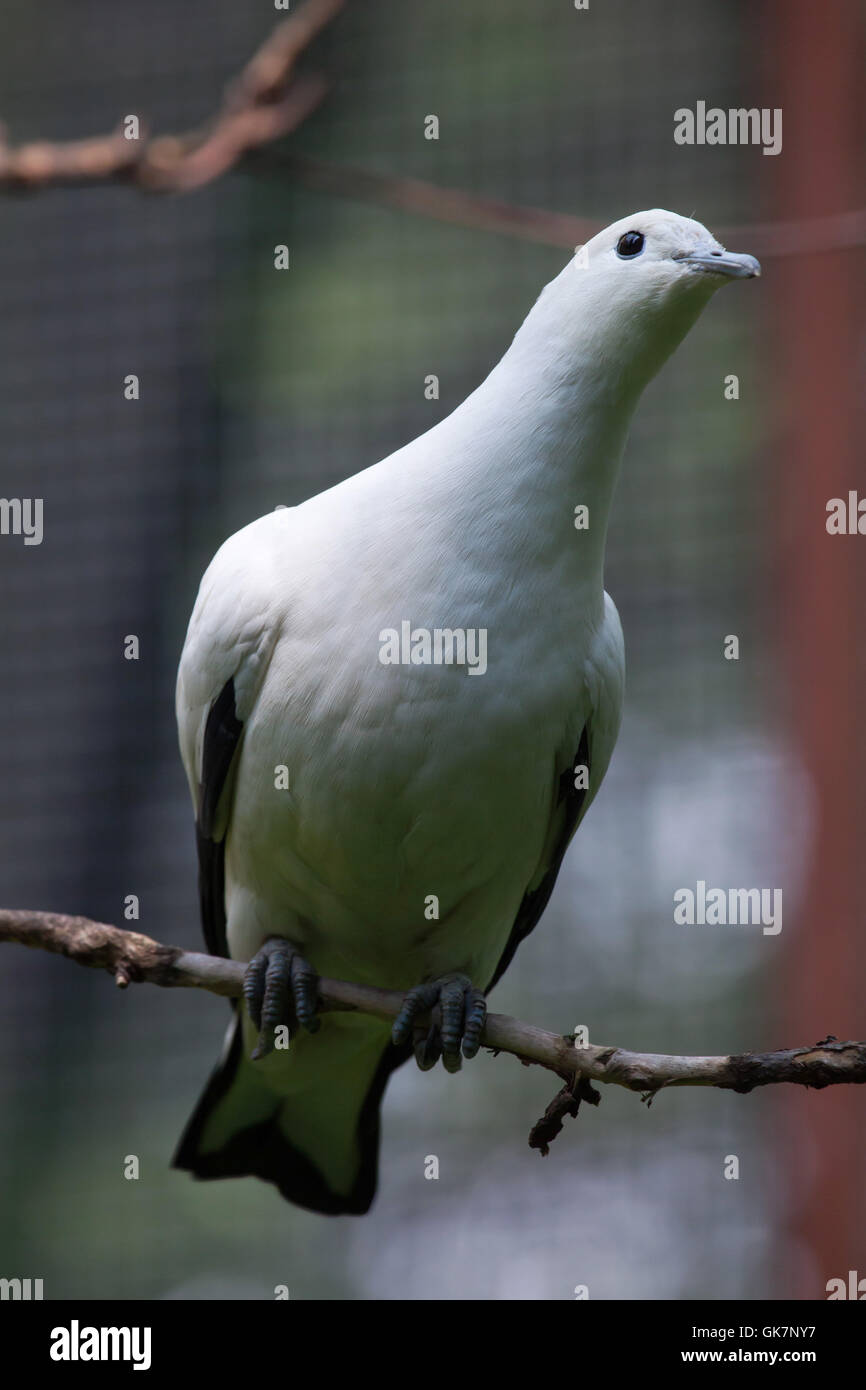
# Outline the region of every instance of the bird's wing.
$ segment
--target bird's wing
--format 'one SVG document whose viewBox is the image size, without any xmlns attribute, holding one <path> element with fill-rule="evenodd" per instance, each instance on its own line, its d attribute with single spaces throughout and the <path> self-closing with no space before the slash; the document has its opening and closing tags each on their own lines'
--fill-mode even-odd
<svg viewBox="0 0 866 1390">
<path fill-rule="evenodd" d="M 605 593 L 605 615 L 589 653 L 584 675 L 584 687 L 581 693 L 581 707 L 586 713 L 576 752 L 557 761 L 554 780 L 555 791 L 545 844 L 537 868 L 520 904 L 509 938 L 487 992 L 498 982 L 511 962 L 520 944 L 537 925 L 551 897 L 566 850 L 606 772 L 619 730 L 624 682 L 624 645 L 619 617 L 613 601 Z M 575 768 L 588 767 L 588 787 L 576 787 Z"/>
<path fill-rule="evenodd" d="M 232 790 L 245 725 L 252 711 L 279 627 L 273 619 L 268 597 L 272 589 L 273 538 L 278 517 L 282 523 L 282 511 L 260 519 L 230 538 L 220 549 L 203 577 L 191 618 L 178 672 L 176 706 L 180 746 L 195 810 L 202 926 L 209 952 L 227 957 L 224 868 L 226 835 L 231 813 Z"/>
<path fill-rule="evenodd" d="M 199 867 L 199 894 L 202 926 L 208 950 L 213 955 L 227 956 L 225 901 L 225 857 L 224 836 L 217 833 L 217 812 L 225 796 L 243 731 L 243 725 L 237 717 L 234 679 L 229 678 L 209 707 L 204 731 L 196 822 L 196 839 Z"/>
</svg>

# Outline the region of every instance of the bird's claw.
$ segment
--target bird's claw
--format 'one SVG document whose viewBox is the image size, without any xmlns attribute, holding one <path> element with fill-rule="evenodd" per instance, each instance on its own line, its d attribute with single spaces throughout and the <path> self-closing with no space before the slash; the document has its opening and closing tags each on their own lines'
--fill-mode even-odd
<svg viewBox="0 0 866 1390">
<path fill-rule="evenodd" d="M 392 1040 L 396 1046 L 405 1043 L 412 1037 L 416 1062 L 421 1070 L 430 1070 L 441 1056 L 446 1070 L 452 1073 L 458 1071 L 462 1064 L 461 1052 L 467 1059 L 475 1056 L 479 1049 L 487 1011 L 485 996 L 464 974 L 450 974 L 439 979 L 418 985 L 407 994 L 392 1029 Z"/>
<path fill-rule="evenodd" d="M 257 1046 L 250 1057 L 255 1061 L 274 1050 L 274 1031 L 283 1024 L 291 1029 L 296 1022 L 312 1034 L 319 1030 L 320 1021 L 316 1013 L 318 1001 L 318 975 L 289 941 L 281 937 L 270 937 L 247 965 L 244 977 L 243 992 L 250 1018 L 259 1035 Z"/>
</svg>

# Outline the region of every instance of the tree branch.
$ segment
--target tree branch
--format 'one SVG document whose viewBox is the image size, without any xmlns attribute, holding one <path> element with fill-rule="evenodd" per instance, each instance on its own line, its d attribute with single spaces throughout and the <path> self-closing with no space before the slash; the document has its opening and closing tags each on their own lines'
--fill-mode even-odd
<svg viewBox="0 0 866 1390">
<path fill-rule="evenodd" d="M 526 1065 L 537 1064 L 557 1074 L 566 1084 L 533 1130 L 529 1142 L 543 1153 L 561 1128 L 564 1115 L 576 1115 L 581 1100 L 597 1105 L 599 1096 L 590 1083 L 616 1084 L 651 1099 L 658 1091 L 673 1086 L 708 1086 L 745 1093 L 761 1086 L 787 1082 L 818 1089 L 834 1084 L 866 1084 L 866 1042 L 840 1041 L 830 1036 L 810 1046 L 772 1052 L 719 1056 L 681 1056 L 635 1052 L 611 1046 L 576 1047 L 572 1037 L 550 1032 L 506 1015 L 489 1014 L 482 1042 L 495 1053 L 509 1052 Z M 65 956 L 83 965 L 111 972 L 120 988 L 132 982 L 145 982 L 164 987 L 198 988 L 227 997 L 241 996 L 245 964 L 164 945 L 144 935 L 80 917 L 33 911 L 0 910 L 0 941 L 15 942 Z M 404 999 L 402 993 L 322 977 L 318 984 L 321 1010 L 350 1010 L 387 1020 L 395 1018 Z"/>
<path fill-rule="evenodd" d="M 227 87 L 220 110 L 206 123 L 194 131 L 154 138 L 127 139 L 122 132 L 71 142 L 36 141 L 10 148 L 0 126 L 0 192 L 30 192 L 53 186 L 90 186 L 113 182 L 129 184 L 144 192 L 188 192 L 208 184 L 237 166 L 291 174 L 294 183 L 320 193 L 391 207 L 426 218 L 568 250 L 590 239 L 605 224 L 567 213 L 512 204 L 422 180 L 351 167 L 266 147 L 301 126 L 328 92 L 327 80 L 315 74 L 295 75 L 297 61 L 310 44 L 343 8 L 346 0 L 308 0 L 301 10 L 278 24 L 235 81 Z M 763 258 L 844 250 L 866 245 L 866 209 L 861 209 L 791 222 L 751 224 L 719 229 L 720 238 L 729 245 L 742 245 Z"/>
<path fill-rule="evenodd" d="M 276 26 L 269 37 L 225 91 L 220 109 L 204 126 L 188 132 L 148 139 L 145 131 L 136 139 L 127 139 L 122 130 L 90 139 L 54 143 L 38 140 L 12 149 L 0 138 L 0 190 L 31 191 L 48 186 L 124 182 L 149 192 L 185 192 L 213 181 L 235 166 L 246 153 L 295 130 L 319 104 L 329 88 L 325 80 L 317 75 L 294 76 L 294 68 L 303 51 L 343 7 L 345 0 L 307 0 L 306 6 Z"/>
<path fill-rule="evenodd" d="M 393 208 L 429 219 L 563 249 L 572 249 L 590 240 L 606 223 L 548 209 L 514 204 L 421 180 L 336 164 L 292 152 L 256 150 L 251 153 L 253 167 L 276 168 L 290 172 L 295 183 L 317 192 Z M 866 244 L 866 208 L 793 222 L 740 224 L 717 229 L 722 244 L 742 247 L 763 258 L 798 255 L 853 249 Z"/>
</svg>

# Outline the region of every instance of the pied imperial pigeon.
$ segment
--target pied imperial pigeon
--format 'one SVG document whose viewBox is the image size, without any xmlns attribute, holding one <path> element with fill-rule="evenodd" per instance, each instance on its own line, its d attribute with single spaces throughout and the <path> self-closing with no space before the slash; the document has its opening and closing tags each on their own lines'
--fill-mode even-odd
<svg viewBox="0 0 866 1390">
<path fill-rule="evenodd" d="M 760 274 L 754 257 L 726 252 L 700 222 L 653 209 L 620 220 L 594 236 L 542 292 L 499 363 L 455 412 L 389 457 L 294 508 L 280 508 L 246 526 L 222 545 L 203 577 L 180 661 L 176 705 L 180 744 L 196 814 L 201 910 L 209 952 L 249 963 L 222 1059 L 182 1136 L 174 1164 L 203 1179 L 255 1174 L 300 1206 L 327 1214 L 367 1212 L 376 1190 L 380 1106 L 389 1074 L 413 1053 L 424 1070 L 441 1060 L 450 1073 L 480 1049 L 488 995 L 544 912 L 567 847 L 605 775 L 619 729 L 624 677 L 623 637 L 617 610 L 602 586 L 609 510 L 630 421 L 639 397 L 722 284 Z M 316 1012 L 319 975 L 404 991 L 404 1006 L 394 1025 L 359 1012 Z"/>
</svg>

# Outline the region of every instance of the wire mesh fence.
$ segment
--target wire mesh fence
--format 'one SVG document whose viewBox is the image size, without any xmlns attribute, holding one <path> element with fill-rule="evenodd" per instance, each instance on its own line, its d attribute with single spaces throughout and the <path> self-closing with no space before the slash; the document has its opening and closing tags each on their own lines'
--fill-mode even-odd
<svg viewBox="0 0 866 1390">
<path fill-rule="evenodd" d="M 672 139 L 674 111 L 699 97 L 726 109 L 757 103 L 751 6 L 726 0 L 613 0 L 581 12 L 559 0 L 469 0 L 441 5 L 382 0 L 351 5 L 315 43 L 306 61 L 334 83 L 326 101 L 295 135 L 194 194 L 151 198 L 123 186 L 48 190 L 4 202 L 0 396 L 3 495 L 44 498 L 44 543 L 1 540 L 3 899 L 121 923 L 129 894 L 140 900 L 139 929 L 195 950 L 198 940 L 192 813 L 176 747 L 172 681 L 199 575 L 223 537 L 276 504 L 293 504 L 374 462 L 447 415 L 488 372 L 564 254 L 556 249 L 312 190 L 292 178 L 292 154 L 606 222 L 639 208 L 665 206 L 719 226 L 773 215 L 761 149 L 680 147 Z M 101 978 L 14 949 L 4 953 L 0 1246 L 7 1269 L 40 1273 L 50 1297 L 262 1298 L 284 1282 L 298 1298 L 569 1298 L 580 1284 L 595 1297 L 770 1297 L 769 1273 L 810 1259 L 790 1243 L 768 1110 L 722 1093 L 664 1095 L 648 1112 L 630 1095 L 612 1095 L 569 1128 L 543 1162 L 524 1140 L 550 1096 L 536 1074 L 485 1056 L 459 1077 L 399 1072 L 386 1100 L 380 1197 L 364 1222 L 330 1221 L 288 1208 L 255 1181 L 199 1185 L 168 1168 L 172 1146 L 218 1049 L 225 1021 L 221 1001 L 144 989 L 116 997 Z M 622 614 L 629 660 L 626 723 L 607 783 L 569 855 L 548 915 L 495 994 L 493 1006 L 565 1031 L 586 1023 L 593 1039 L 664 1052 L 723 1052 L 770 1046 L 778 942 L 760 934 L 688 934 L 672 920 L 673 891 L 698 881 L 783 883 L 787 913 L 798 905 L 812 826 L 809 783 L 773 708 L 783 676 L 773 630 L 773 561 L 766 542 L 769 375 L 755 296 L 734 290 L 717 303 L 644 399 L 628 447 L 609 538 L 606 582 Z M 266 6 L 154 0 L 146 8 L 80 0 L 74 15 L 57 2 L 2 16 L 1 111 L 13 139 L 85 137 L 136 111 L 163 131 L 196 125 L 275 19 Z M 723 661 L 727 633 L 753 654 L 747 664 Z M 748 1182 L 724 1181 L 724 1161 L 738 1154 Z M 274 271 L 274 245 L 290 248 L 290 271 Z M 141 1179 L 123 1179 L 128 1154 L 140 1155 Z M 730 373 L 743 383 L 736 405 L 723 390 Z M 440 1157 L 439 1181 L 423 1176 L 428 1154 Z M 139 637 L 139 660 L 123 658 L 128 636 Z M 439 139 L 424 139 L 429 115 L 439 117 Z M 439 399 L 425 398 L 428 375 L 439 377 Z"/>
</svg>

